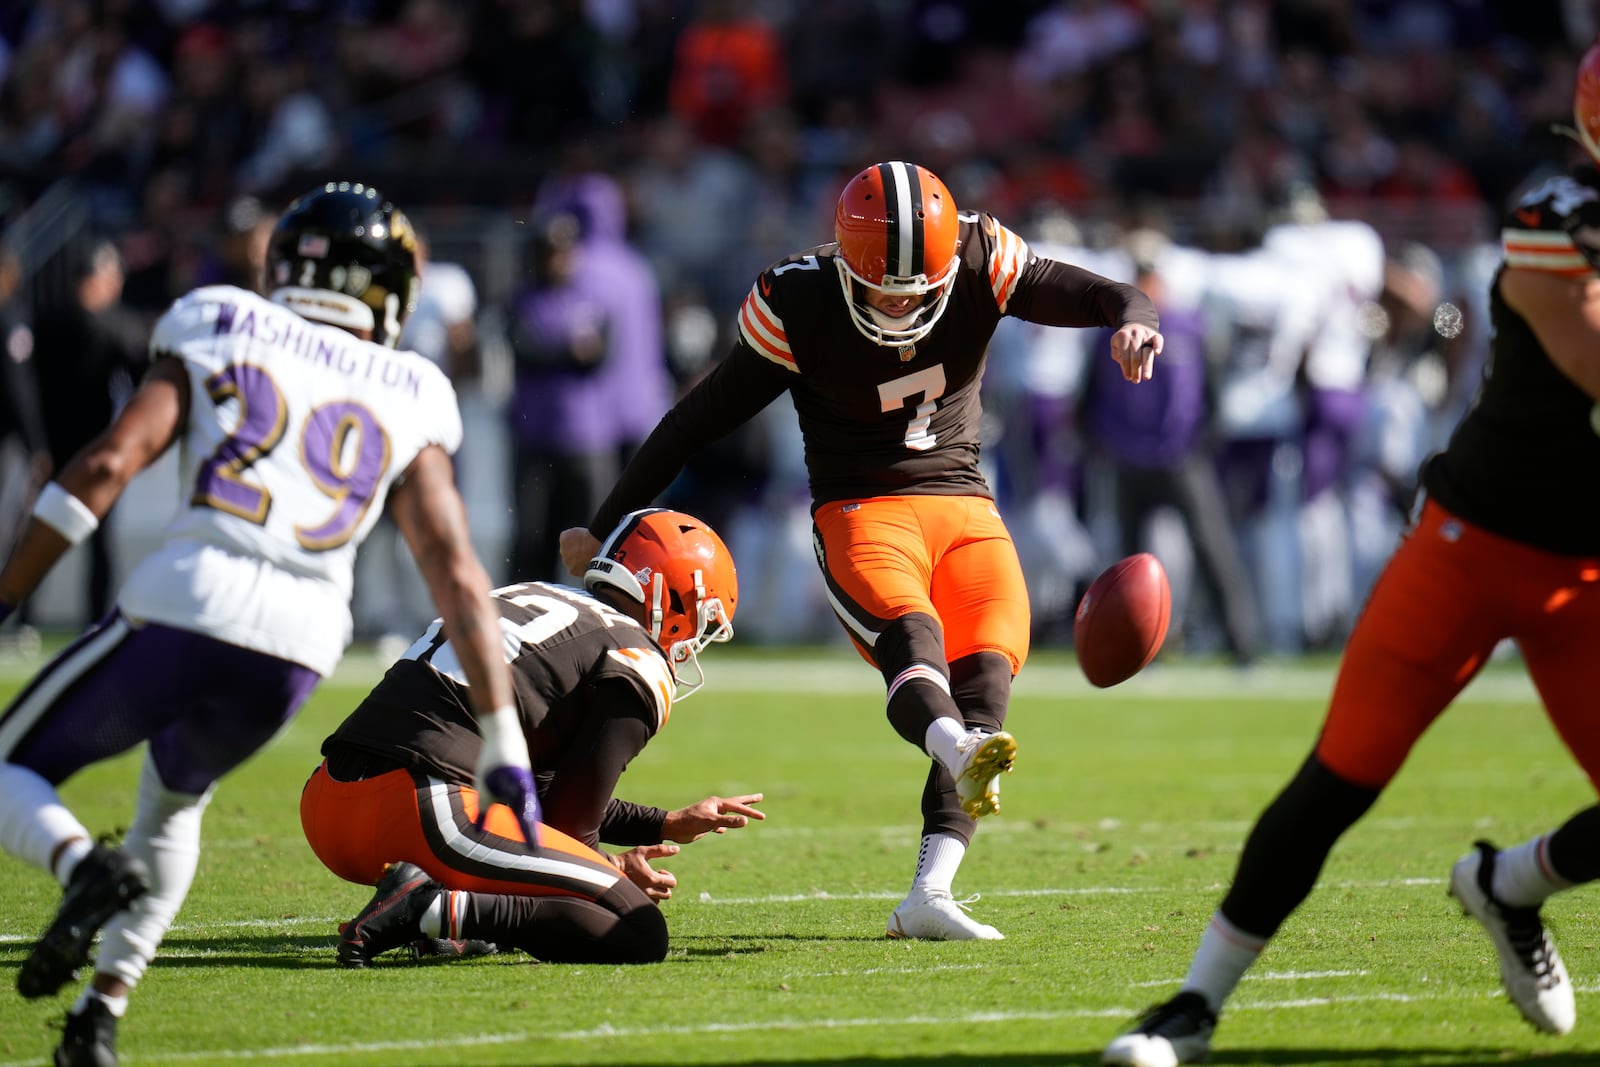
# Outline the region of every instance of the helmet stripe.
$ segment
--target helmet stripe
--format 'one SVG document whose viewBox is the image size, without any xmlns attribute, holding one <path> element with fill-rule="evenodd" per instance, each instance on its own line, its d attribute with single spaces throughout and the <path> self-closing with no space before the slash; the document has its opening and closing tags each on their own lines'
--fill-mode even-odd
<svg viewBox="0 0 1600 1067">
<path fill-rule="evenodd" d="M 897 277 L 906 277 L 922 272 L 923 235 L 919 217 L 922 207 L 922 188 L 916 169 L 903 162 L 880 163 L 879 169 L 884 190 L 888 230 L 886 241 L 888 254 L 885 274 Z"/>
</svg>

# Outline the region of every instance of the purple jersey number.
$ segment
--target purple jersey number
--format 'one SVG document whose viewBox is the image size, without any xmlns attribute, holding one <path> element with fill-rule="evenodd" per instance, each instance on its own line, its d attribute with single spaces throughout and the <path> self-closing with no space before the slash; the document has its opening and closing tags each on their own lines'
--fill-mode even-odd
<svg viewBox="0 0 1600 1067">
<path fill-rule="evenodd" d="M 311 410 L 300 433 L 299 454 L 303 466 L 318 489 L 337 503 L 333 513 L 316 525 L 297 524 L 294 531 L 301 546 L 311 551 L 327 551 L 347 543 L 357 531 L 390 465 L 392 454 L 388 435 L 371 412 L 353 401 L 333 401 Z M 279 446 L 288 429 L 288 407 L 281 392 L 266 370 L 250 365 L 231 365 L 206 380 L 207 391 L 217 405 L 231 399 L 238 401 L 239 419 L 234 430 L 199 468 L 191 504 L 217 509 L 259 525 L 265 524 L 272 502 L 270 491 L 245 479 L 244 471 Z"/>
</svg>

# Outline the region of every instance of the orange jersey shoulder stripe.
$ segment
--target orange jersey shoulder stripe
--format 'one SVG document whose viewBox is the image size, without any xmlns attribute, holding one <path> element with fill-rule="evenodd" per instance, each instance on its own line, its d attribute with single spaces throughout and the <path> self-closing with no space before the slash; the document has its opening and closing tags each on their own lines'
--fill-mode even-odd
<svg viewBox="0 0 1600 1067">
<path fill-rule="evenodd" d="M 747 345 L 759 354 L 771 361 L 792 370 L 798 369 L 781 322 L 754 286 L 741 306 L 739 321 L 740 332 Z"/>
<path fill-rule="evenodd" d="M 990 284 L 999 309 L 1004 312 L 1030 254 L 1028 247 L 1020 237 L 1002 225 L 995 223 L 996 241 L 994 249 L 991 253 L 988 272 Z"/>
</svg>

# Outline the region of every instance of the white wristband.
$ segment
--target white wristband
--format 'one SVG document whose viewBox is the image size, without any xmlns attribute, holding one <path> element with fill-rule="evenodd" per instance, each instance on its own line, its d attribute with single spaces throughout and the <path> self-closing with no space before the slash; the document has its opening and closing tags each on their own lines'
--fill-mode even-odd
<svg viewBox="0 0 1600 1067">
<path fill-rule="evenodd" d="M 478 731 L 483 740 L 482 756 L 490 762 L 501 765 L 529 766 L 526 738 L 522 731 L 521 722 L 514 706 L 505 705 L 477 717 Z"/>
<path fill-rule="evenodd" d="M 92 534 L 100 526 L 100 521 L 87 505 L 55 481 L 50 481 L 40 490 L 32 511 L 33 517 L 51 527 L 71 544 L 76 545 Z"/>
</svg>

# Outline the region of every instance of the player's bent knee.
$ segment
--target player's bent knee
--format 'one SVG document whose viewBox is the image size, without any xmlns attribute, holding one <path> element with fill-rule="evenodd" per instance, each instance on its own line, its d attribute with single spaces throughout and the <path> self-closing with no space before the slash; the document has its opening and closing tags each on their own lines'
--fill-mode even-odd
<svg viewBox="0 0 1600 1067">
<path fill-rule="evenodd" d="M 665 918 L 659 907 L 632 883 L 623 881 L 603 895 L 598 902 L 617 912 L 617 922 L 605 938 L 607 962 L 625 964 L 661 962 L 666 956 L 669 938 Z"/>
<path fill-rule="evenodd" d="M 913 612 L 890 621 L 879 635 L 874 646 L 874 656 L 883 674 L 886 684 L 890 684 L 905 668 L 917 663 L 932 665 L 942 670 L 946 662 L 942 627 L 933 617 L 920 612 Z"/>
</svg>

